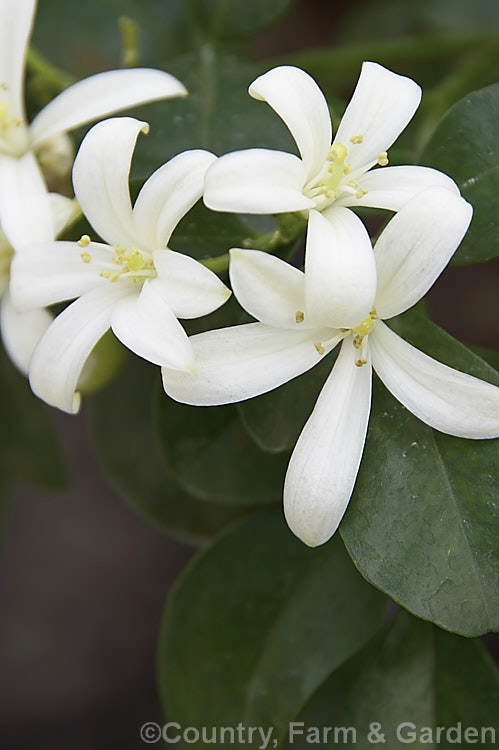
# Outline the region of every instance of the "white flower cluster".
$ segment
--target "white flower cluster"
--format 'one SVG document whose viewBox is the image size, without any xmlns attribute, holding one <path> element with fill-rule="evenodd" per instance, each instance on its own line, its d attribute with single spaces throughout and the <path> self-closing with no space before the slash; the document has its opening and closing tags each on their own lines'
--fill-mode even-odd
<svg viewBox="0 0 499 750">
<path fill-rule="evenodd" d="M 0 0 L 0 223 L 5 234 L 0 249 L 11 282 L 4 284 L 1 319 L 3 340 L 14 361 L 29 373 L 32 390 L 47 402 L 73 414 L 79 407 L 78 382 L 89 354 L 108 328 L 131 351 L 162 367 L 164 389 L 173 399 L 198 406 L 233 403 L 265 393 L 310 369 L 341 342 L 341 351 L 291 457 L 284 488 L 285 515 L 292 530 L 311 547 L 325 542 L 335 532 L 351 496 L 363 450 L 370 410 L 372 367 L 397 399 L 427 424 L 448 434 L 475 439 L 499 436 L 499 388 L 438 363 L 401 339 L 383 322 L 409 309 L 428 291 L 457 248 L 471 220 L 472 210 L 452 180 L 438 171 L 418 166 L 387 167 L 389 148 L 413 116 L 422 94 L 417 84 L 374 63 L 365 63 L 356 89 L 333 140 L 330 114 L 323 94 L 307 73 L 292 67 L 277 67 L 255 80 L 249 94 L 268 103 L 287 125 L 302 156 L 256 148 L 217 157 L 203 150 L 186 151 L 167 162 L 145 182 L 132 208 L 129 190 L 129 172 L 137 137 L 148 125 L 128 117 L 108 119 L 93 127 L 82 143 L 73 167 L 74 193 L 82 211 L 103 243 L 84 236 L 77 242 L 54 240 L 75 204 L 49 195 L 36 160 L 36 148 L 50 137 L 133 104 L 186 94 L 182 85 L 165 72 L 139 69 L 104 73 L 78 83 L 58 96 L 27 127 L 22 93 L 23 63 L 35 2 Z M 260 214 L 302 212 L 308 219 L 304 272 L 263 251 L 232 248 L 229 273 L 232 289 L 239 303 L 257 322 L 187 336 L 178 319 L 201 317 L 222 305 L 231 293 L 217 276 L 196 260 L 167 248 L 177 223 L 201 197 L 211 210 Z M 396 211 L 373 247 L 365 226 L 351 208 L 359 205 Z M 45 308 L 74 299 L 54 320 Z"/>
</svg>

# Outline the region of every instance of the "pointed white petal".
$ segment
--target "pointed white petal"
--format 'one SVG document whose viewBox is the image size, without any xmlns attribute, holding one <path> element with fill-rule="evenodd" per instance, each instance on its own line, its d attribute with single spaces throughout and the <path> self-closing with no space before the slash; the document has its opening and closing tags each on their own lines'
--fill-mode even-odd
<svg viewBox="0 0 499 750">
<path fill-rule="evenodd" d="M 111 283 L 99 275 L 101 268 L 98 264 L 111 264 L 114 254 L 109 246 L 97 243 L 92 243 L 83 249 L 76 242 L 55 241 L 48 243 L 28 246 L 14 256 L 11 266 L 11 295 L 16 306 L 22 311 L 50 305 L 78 297 L 94 288 Z M 89 263 L 83 263 L 81 256 L 82 251 L 88 253 L 93 260 Z"/>
<path fill-rule="evenodd" d="M 135 353 L 154 364 L 163 365 L 176 369 L 188 370 L 193 368 L 193 356 L 188 337 L 169 306 L 163 286 L 158 279 L 151 281 L 146 281 L 138 295 L 132 295 L 122 300 L 113 311 L 111 325 L 114 333 L 122 343 Z"/>
<path fill-rule="evenodd" d="M 325 353 L 329 352 L 342 337 L 339 333 L 334 339 L 326 340 L 332 332 L 328 329 L 294 331 L 274 328 L 260 323 L 252 323 L 244 325 L 210 331 L 190 337 L 194 353 L 196 370 L 192 373 L 182 373 L 163 368 L 163 382 L 166 393 L 176 400 L 184 403 L 207 406 L 231 403 L 251 398 L 271 390 L 299 375 L 314 366 L 321 358 L 313 343 L 323 342 Z"/>
<path fill-rule="evenodd" d="M 305 277 L 301 271 L 277 257 L 258 250 L 247 250 L 234 248 L 230 250 L 230 278 L 232 287 L 237 300 L 248 313 L 258 320 L 276 328 L 301 329 L 311 328 L 311 324 L 304 318 L 305 302 Z M 298 317 L 299 323 L 296 318 L 298 312 Z"/>
<path fill-rule="evenodd" d="M 18 311 L 12 303 L 9 294 L 5 292 L 0 303 L 0 325 L 3 344 L 8 355 L 17 368 L 27 377 L 30 360 L 34 350 L 53 319 L 52 315 L 46 309 L 37 309 L 24 312 Z"/>
<path fill-rule="evenodd" d="M 373 250 L 366 230 L 360 219 L 350 209 L 333 207 L 321 213 L 310 210 L 305 261 L 305 301 L 306 315 L 318 324 L 348 328 L 359 325 L 368 315 L 373 306 L 376 292 L 376 269 Z"/>
<path fill-rule="evenodd" d="M 373 169 L 357 178 L 358 188 L 367 191 L 360 202 L 363 206 L 386 209 L 397 211 L 417 194 L 426 189 L 439 186 L 445 187 L 459 195 L 459 190 L 455 182 L 445 174 L 432 168 L 417 166 L 398 166 Z M 354 195 L 336 200 L 336 205 L 343 205 L 354 206 L 359 205 L 359 200 Z"/>
<path fill-rule="evenodd" d="M 357 85 L 351 100 L 344 114 L 334 141 L 342 143 L 348 148 L 347 160 L 352 166 L 352 177 L 358 169 L 363 170 L 377 161 L 378 154 L 387 150 L 410 121 L 419 104 L 421 96 L 421 89 L 415 82 L 408 78 L 398 75 L 375 63 L 364 61 Z M 362 143 L 352 144 L 349 139 L 356 136 L 362 136 Z"/>
<path fill-rule="evenodd" d="M 133 118 L 122 117 L 109 119 L 95 125 L 84 138 L 77 155 L 73 169 L 73 182 L 76 197 L 84 214 L 101 237 L 111 245 L 120 244 L 129 247 L 139 244 L 135 236 L 128 182 L 132 156 L 139 133 L 147 133 L 149 125 Z"/>
<path fill-rule="evenodd" d="M 499 437 L 499 388 L 479 379 L 451 368 L 431 358 L 406 342 L 382 323 L 378 322 L 369 337 L 373 366 L 388 390 L 408 409 L 420 419 L 432 427 L 445 433 L 459 437 L 479 439 Z"/>
<path fill-rule="evenodd" d="M 113 307 L 123 294 L 123 288 L 115 284 L 108 285 L 94 290 L 75 301 L 57 317 L 44 334 L 31 359 L 29 372 L 31 387 L 35 394 L 48 403 L 70 413 L 76 413 L 80 406 L 80 395 L 75 393 L 82 369 L 92 349 L 109 327 Z"/>
<path fill-rule="evenodd" d="M 126 109 L 148 102 L 187 95 L 187 91 L 179 81 L 166 72 L 154 69 L 135 68 L 104 72 L 82 80 L 68 88 L 51 101 L 35 118 L 30 127 L 32 142 L 36 144 L 55 134 L 67 131 Z"/>
<path fill-rule="evenodd" d="M 0 81 L 5 87 L 0 90 L 0 98 L 7 102 L 10 110 L 9 114 L 21 119 L 25 118 L 24 99 L 24 79 L 25 57 L 32 26 L 35 10 L 36 0 L 1 0 L 0 5 Z"/>
<path fill-rule="evenodd" d="M 17 250 L 28 244 L 54 240 L 54 223 L 47 190 L 39 168 L 32 153 L 30 152 L 17 159 L 0 154 L 0 223 L 12 246 Z"/>
<path fill-rule="evenodd" d="M 133 220 L 137 236 L 141 238 L 144 247 L 152 249 L 166 247 L 173 231 L 180 220 L 201 197 L 203 191 L 204 177 L 207 169 L 217 158 L 209 152 L 202 150 L 192 150 L 181 153 L 159 168 L 145 183 L 138 196 L 133 209 Z"/>
<path fill-rule="evenodd" d="M 371 368 L 370 363 L 358 368 L 354 363 L 357 354 L 350 335 L 344 342 L 332 372 L 323 388 L 315 407 L 301 434 L 291 457 L 286 476 L 284 490 L 284 508 L 286 519 L 292 531 L 309 546 L 316 546 L 324 543 L 335 533 L 349 502 L 357 475 L 363 451 L 370 411 L 371 393 Z"/>
<path fill-rule="evenodd" d="M 381 318 L 390 318 L 406 310 L 417 302 L 430 288 L 452 257 L 467 229 L 472 217 L 472 207 L 455 192 L 443 187 L 434 187 L 417 194 L 392 218 L 376 243 L 375 254 L 378 277 L 378 290 L 376 298 L 376 310 Z"/>
<path fill-rule="evenodd" d="M 267 102 L 287 125 L 297 145 L 303 160 L 307 182 L 322 169 L 332 139 L 331 120 L 325 97 L 315 81 L 303 70 L 290 66 L 279 66 L 256 79 L 249 89 L 250 95 L 257 99 Z"/>
<path fill-rule="evenodd" d="M 306 197 L 302 192 L 306 176 L 302 161 L 295 156 L 282 152 L 263 149 L 251 149 L 227 154 L 219 158 L 207 171 L 205 181 L 204 203 L 211 209 L 220 211 L 265 214 L 304 210 L 315 206 L 314 201 Z"/>
<path fill-rule="evenodd" d="M 227 301 L 232 293 L 215 274 L 196 260 L 188 256 L 166 249 L 153 252 L 154 263 L 162 286 L 162 292 L 176 318 L 196 318 L 211 313 Z"/>
</svg>

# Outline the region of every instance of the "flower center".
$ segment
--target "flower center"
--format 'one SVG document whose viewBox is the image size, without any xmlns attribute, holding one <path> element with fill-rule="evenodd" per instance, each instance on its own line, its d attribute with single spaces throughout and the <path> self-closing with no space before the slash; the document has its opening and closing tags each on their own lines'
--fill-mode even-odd
<svg viewBox="0 0 499 750">
<path fill-rule="evenodd" d="M 135 247 L 127 248 L 119 244 L 114 246 L 114 256 L 111 262 L 107 262 L 97 261 L 92 255 L 90 250 L 91 238 L 87 235 L 83 235 L 78 242 L 79 247 L 86 248 L 80 253 L 80 257 L 83 263 L 92 263 L 101 269 L 99 275 L 112 283 L 116 283 L 121 279 L 125 279 L 129 280 L 133 283 L 142 283 L 148 278 L 154 278 L 158 275 L 154 265 L 152 254 L 148 252 Z"/>
<path fill-rule="evenodd" d="M 367 337 L 372 331 L 378 318 L 377 312 L 374 308 L 365 319 L 357 326 L 351 329 L 347 328 L 340 328 L 340 332 L 346 336 L 349 333 L 354 334 L 352 342 L 354 347 L 359 351 L 359 358 L 354 362 L 359 368 L 367 363 Z M 313 345 L 320 357 L 325 354 L 327 346 L 333 341 L 339 341 L 335 333 L 331 340 L 315 342 Z M 304 317 L 303 311 L 297 311 L 296 316 L 296 323 L 303 322 Z"/>
</svg>

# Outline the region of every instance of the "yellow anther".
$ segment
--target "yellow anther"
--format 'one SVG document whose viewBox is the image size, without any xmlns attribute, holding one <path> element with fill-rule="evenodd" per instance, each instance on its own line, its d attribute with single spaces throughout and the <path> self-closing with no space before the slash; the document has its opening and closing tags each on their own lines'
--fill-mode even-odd
<svg viewBox="0 0 499 750">
<path fill-rule="evenodd" d="M 368 191 L 364 189 L 360 188 L 355 194 L 356 199 L 360 199 L 364 197 L 367 193 Z"/>
<path fill-rule="evenodd" d="M 373 308 L 370 312 L 369 314 L 371 319 L 374 320 L 378 320 L 379 318 L 375 308 Z"/>
<path fill-rule="evenodd" d="M 357 360 L 356 359 L 355 364 L 356 366 L 361 367 L 366 364 L 367 364 L 367 360 L 365 358 L 361 358 Z"/>
<path fill-rule="evenodd" d="M 373 319 L 370 315 L 366 317 L 364 321 L 358 326 L 351 329 L 362 338 L 370 334 L 373 329 L 375 324 Z M 354 340 L 354 347 L 355 345 L 355 338 Z"/>
<path fill-rule="evenodd" d="M 341 333 L 345 333 L 349 332 L 350 329 L 346 328 L 341 328 L 339 329 Z"/>
<path fill-rule="evenodd" d="M 78 240 L 77 244 L 81 247 L 86 247 L 91 243 L 91 239 L 89 235 L 82 235 L 80 239 Z"/>
<path fill-rule="evenodd" d="M 348 152 L 346 146 L 341 143 L 335 143 L 330 149 L 326 158 L 330 161 L 336 161 L 334 160 L 344 161 L 346 157 Z"/>
<path fill-rule="evenodd" d="M 5 82 L 1 82 L 0 85 L 0 89 L 4 90 L 2 91 L 6 91 L 8 90 L 8 86 Z"/>
<path fill-rule="evenodd" d="M 385 166 L 389 163 L 387 151 L 378 154 L 377 161 L 378 165 L 381 166 Z"/>
<path fill-rule="evenodd" d="M 350 173 L 352 170 L 352 166 L 350 163 L 346 162 L 345 161 L 343 169 L 343 173 L 346 175 Z"/>
<path fill-rule="evenodd" d="M 358 187 L 358 183 L 354 180 L 349 180 L 347 184 L 351 187 L 356 189 Z"/>
<path fill-rule="evenodd" d="M 353 340 L 353 346 L 358 349 L 361 348 L 364 336 L 360 335 L 356 335 Z"/>
<path fill-rule="evenodd" d="M 5 100 L 1 100 L 3 101 L 0 101 L 0 123 L 1 125 L 5 125 L 7 121 L 7 117 L 8 107 L 7 103 Z"/>
<path fill-rule="evenodd" d="M 296 323 L 300 323 L 304 321 L 304 312 L 300 310 L 299 310 L 295 313 L 295 317 Z"/>
<path fill-rule="evenodd" d="M 146 261 L 140 251 L 133 247 L 125 256 L 127 265 L 130 270 L 134 271 L 138 271 L 143 269 L 146 264 Z"/>
<path fill-rule="evenodd" d="M 319 355 L 321 355 L 321 356 L 325 353 L 325 349 L 324 348 L 320 342 L 316 342 L 315 344 L 314 342 L 314 346 Z"/>
<path fill-rule="evenodd" d="M 108 270 L 102 270 L 99 275 L 104 278 L 108 279 L 111 283 L 114 283 L 118 281 L 121 275 L 117 272 L 112 272 Z"/>
<path fill-rule="evenodd" d="M 80 257 L 83 262 L 86 263 L 90 263 L 92 258 L 91 257 L 90 253 L 89 253 L 85 251 L 85 252 L 80 253 Z"/>
<path fill-rule="evenodd" d="M 363 135 L 359 134 L 359 135 L 352 136 L 349 141 L 353 144 L 359 144 L 363 142 Z"/>
</svg>

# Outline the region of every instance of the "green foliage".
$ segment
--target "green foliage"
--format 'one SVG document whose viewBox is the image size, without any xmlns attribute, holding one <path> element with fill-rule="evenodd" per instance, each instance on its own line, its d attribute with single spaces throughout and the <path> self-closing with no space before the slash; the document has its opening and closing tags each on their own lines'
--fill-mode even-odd
<svg viewBox="0 0 499 750">
<path fill-rule="evenodd" d="M 379 628 L 385 607 L 385 598 L 364 582 L 351 564 L 338 539 L 319 550 L 309 550 L 290 535 L 278 510 L 257 514 L 224 535 L 198 556 L 177 585 L 167 608 L 160 637 L 159 658 L 160 689 L 168 718 L 185 726 L 236 726 L 240 721 L 253 726 L 274 726 L 277 734 L 283 738 L 289 724 L 322 682 L 364 644 Z"/>
</svg>

